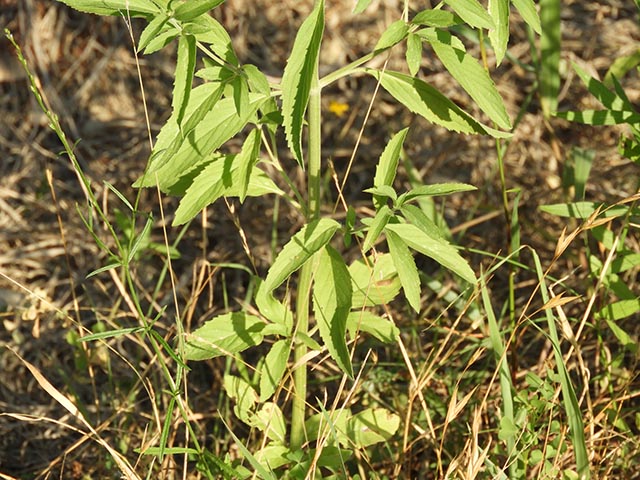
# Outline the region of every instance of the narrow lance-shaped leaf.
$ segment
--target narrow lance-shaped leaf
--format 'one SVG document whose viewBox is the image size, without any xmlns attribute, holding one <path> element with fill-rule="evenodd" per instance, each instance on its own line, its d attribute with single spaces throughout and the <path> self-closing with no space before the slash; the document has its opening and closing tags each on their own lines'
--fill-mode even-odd
<svg viewBox="0 0 640 480">
<path fill-rule="evenodd" d="M 420 69 L 421 62 L 422 56 L 422 41 L 420 36 L 413 33 L 409 33 L 407 40 L 406 59 L 410 74 L 414 77 Z"/>
<path fill-rule="evenodd" d="M 261 333 L 265 324 L 260 318 L 240 312 L 219 315 L 191 333 L 187 335 L 187 343 L 185 349 L 185 359 L 190 360 L 203 360 L 223 355 L 238 353 L 252 346 L 260 344 L 263 338 Z"/>
<path fill-rule="evenodd" d="M 392 23 L 383 33 L 381 37 L 376 44 L 373 50 L 377 52 L 391 47 L 404 40 L 408 34 L 409 30 L 409 26 L 402 20 L 399 20 Z"/>
<path fill-rule="evenodd" d="M 541 34 L 541 25 L 540 20 L 535 4 L 533 0 L 511 0 L 513 4 L 516 8 L 524 20 L 537 34 Z"/>
<path fill-rule="evenodd" d="M 262 287 L 268 292 L 271 292 L 283 283 L 290 275 L 301 267 L 304 263 L 310 259 L 313 254 L 327 245 L 340 225 L 335 220 L 323 218 L 311 222 L 294 235 L 288 243 L 283 248 L 276 258 L 269 270 L 266 278 Z"/>
<path fill-rule="evenodd" d="M 432 122 L 453 131 L 474 134 L 488 134 L 497 138 L 506 138 L 512 136 L 508 133 L 499 131 L 480 123 L 432 86 L 421 80 L 401 73 L 388 71 L 382 72 L 374 70 L 367 70 L 371 75 L 380 80 L 381 84 L 390 94 L 411 111 L 420 115 Z"/>
<path fill-rule="evenodd" d="M 458 275 L 468 282 L 472 283 L 476 282 L 475 274 L 466 261 L 462 258 L 454 247 L 442 239 L 433 237 L 424 232 L 414 225 L 408 224 L 388 224 L 385 230 L 394 232 L 401 237 L 408 246 L 421 253 L 429 257 Z"/>
<path fill-rule="evenodd" d="M 98 1 L 94 0 L 58 0 L 61 2 L 79 11 L 101 15 L 115 15 L 128 14 L 132 16 L 146 16 L 159 13 L 159 9 L 152 0 L 102 0 Z"/>
<path fill-rule="evenodd" d="M 393 136 L 385 148 L 376 167 L 376 172 L 373 183 L 375 187 L 392 186 L 397 172 L 399 159 L 403 144 L 408 132 L 408 128 L 405 128 Z M 378 196 L 374 196 L 373 203 L 378 210 L 387 200 Z"/>
<path fill-rule="evenodd" d="M 495 53 L 497 65 L 500 65 L 506 53 L 509 37 L 509 0 L 489 0 L 488 6 L 488 10 L 497 28 L 489 30 L 488 35 Z"/>
<path fill-rule="evenodd" d="M 264 402 L 269 399 L 273 395 L 285 372 L 291 344 L 289 340 L 280 340 L 275 342 L 266 356 L 264 365 L 260 377 L 260 401 Z"/>
<path fill-rule="evenodd" d="M 472 57 L 463 51 L 451 46 L 451 36 L 448 32 L 438 31 L 439 41 L 432 41 L 431 44 L 436 54 L 450 73 L 488 116 L 502 129 L 508 130 L 512 127 L 502 99 L 487 71 Z"/>
<path fill-rule="evenodd" d="M 353 378 L 353 371 L 349 353 L 346 342 L 346 325 L 352 302 L 351 278 L 348 269 L 339 253 L 330 246 L 326 246 L 318 255 L 317 269 L 314 277 L 313 300 L 314 312 L 320 335 L 330 354 L 344 373 Z"/>
<path fill-rule="evenodd" d="M 400 279 L 405 296 L 410 305 L 416 312 L 420 312 L 420 280 L 417 268 L 413 257 L 409 249 L 404 241 L 393 230 L 387 229 L 386 233 L 389 250 Z"/>
<path fill-rule="evenodd" d="M 140 36 L 137 51 L 139 52 L 146 48 L 150 41 L 155 38 L 162 29 L 169 18 L 166 14 L 162 14 L 155 17 L 147 26 L 143 31 Z"/>
<path fill-rule="evenodd" d="M 542 33 L 540 43 L 540 60 L 539 77 L 541 104 L 544 115 L 548 118 L 551 114 L 557 110 L 560 81 L 559 65 L 560 59 L 561 37 L 560 14 L 560 0 L 540 0 L 541 21 Z"/>
<path fill-rule="evenodd" d="M 466 23 L 473 27 L 479 28 L 490 29 L 495 28 L 492 18 L 477 0 L 445 0 L 445 3 L 451 7 Z"/>
<path fill-rule="evenodd" d="M 240 191 L 239 198 L 242 203 L 246 197 L 252 171 L 259 159 L 259 154 L 261 143 L 260 131 L 257 127 L 248 136 L 244 143 L 241 151 L 238 155 L 237 160 L 239 164 L 240 176 Z"/>
<path fill-rule="evenodd" d="M 316 5 L 309 17 L 305 20 L 298 31 L 292 50 L 283 74 L 282 83 L 282 109 L 285 133 L 289 147 L 300 165 L 304 166 L 302 151 L 302 130 L 306 108 L 307 108 L 313 75 L 316 66 L 324 28 L 324 1 L 320 0 Z"/>
<path fill-rule="evenodd" d="M 175 116 L 177 124 L 181 125 L 189 101 L 195 69 L 196 55 L 196 39 L 191 35 L 182 35 L 179 39 L 178 44 L 177 57 L 172 102 L 172 106 Z"/>
<path fill-rule="evenodd" d="M 364 252 L 368 251 L 374 244 L 389 221 L 392 217 L 392 210 L 386 205 L 382 205 L 376 213 L 376 214 L 368 228 L 367 234 L 363 243 L 362 248 Z"/>
<path fill-rule="evenodd" d="M 175 18 L 182 22 L 185 22 L 193 19 L 209 11 L 224 2 L 224 0 L 188 0 L 177 7 L 174 13 Z"/>
</svg>

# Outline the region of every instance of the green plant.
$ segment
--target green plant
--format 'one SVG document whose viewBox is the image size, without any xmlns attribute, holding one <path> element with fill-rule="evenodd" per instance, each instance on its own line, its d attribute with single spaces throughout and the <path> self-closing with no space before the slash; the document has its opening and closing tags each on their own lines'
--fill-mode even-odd
<svg viewBox="0 0 640 480">
<path fill-rule="evenodd" d="M 506 138 L 512 124 L 488 72 L 467 50 L 451 28 L 461 25 L 487 32 L 500 62 L 504 56 L 508 39 L 509 1 L 494 1 L 487 12 L 476 0 L 453 0 L 391 24 L 369 54 L 321 78 L 317 68 L 324 27 L 324 1 L 318 1 L 299 29 L 280 84 L 272 84 L 256 66 L 239 63 L 226 30 L 207 13 L 221 4 L 222 0 L 60 0 L 74 8 L 96 14 L 141 17 L 148 21 L 136 48 L 147 55 L 177 41 L 177 55 L 171 115 L 156 139 L 148 165 L 135 187 L 158 187 L 163 193 L 182 197 L 173 222 L 175 226 L 188 223 L 206 206 L 222 198 L 244 199 L 272 194 L 281 196 L 304 216 L 305 223 L 282 248 L 264 278 L 256 278 L 255 309 L 247 308 L 218 315 L 196 330 L 182 334 L 179 318 L 175 348 L 156 332 L 138 304 L 143 329 L 105 332 L 83 338 L 87 341 L 142 331 L 151 339 L 156 350 L 167 354 L 176 364 L 175 376 L 164 366 L 172 395 L 167 420 L 177 407 L 189 426 L 179 387 L 185 376 L 185 362 L 224 356 L 235 361 L 241 373 L 224 375 L 224 389 L 235 402 L 234 412 L 238 419 L 263 434 L 263 443 L 252 451 L 233 431 L 229 431 L 256 476 L 302 478 L 324 469 L 337 477 L 348 473 L 348 459 L 373 445 L 386 442 L 397 430 L 401 421 L 395 413 L 378 406 L 354 412 L 338 403 L 308 406 L 307 399 L 307 365 L 312 358 L 326 351 L 344 375 L 339 391 L 359 373 L 353 369 L 351 345 L 362 333 L 402 346 L 396 325 L 376 307 L 388 304 L 402 290 L 411 310 L 420 311 L 421 279 L 412 252 L 426 255 L 458 276 L 461 285 L 475 285 L 476 275 L 439 227 L 420 206 L 420 200 L 474 189 L 466 184 L 419 185 L 401 193 L 393 186 L 408 129 L 393 134 L 378 161 L 371 193 L 374 216 L 355 219 L 351 210 L 344 225 L 322 213 L 321 90 L 347 75 L 370 75 L 396 100 L 415 113 L 452 131 Z M 428 46 L 491 121 L 491 126 L 476 119 L 418 76 L 423 46 Z M 196 442 L 179 450 L 166 448 L 170 420 L 163 427 L 158 446 L 143 452 L 154 456 L 181 452 L 196 456 L 204 474 L 247 477 L 253 473 L 244 465 L 210 454 Z M 122 269 L 123 283 L 134 289 L 126 270 L 143 248 L 154 248 L 148 241 L 149 222 L 136 234 L 137 209 L 124 200 L 131 217 L 117 216 L 125 241 L 106 269 Z M 405 41 L 408 73 L 365 67 L 366 62 L 387 52 Z M 287 174 L 287 159 L 276 141 L 278 129 L 284 129 L 289 155 L 306 174 L 306 189 L 295 184 Z M 242 352 L 263 343 L 269 350 L 251 369 L 243 368 Z M 289 423 L 279 394 L 291 374 L 292 413 Z M 347 264 L 337 245 L 348 245 L 352 238 L 358 243 L 360 258 Z M 532 0 L 513 1 L 527 21 L 538 24 Z M 239 151 L 228 151 L 225 142 L 240 135 L 245 139 Z M 503 362 L 500 375 L 505 400 L 511 397 Z M 376 248 L 384 237 L 389 253 L 377 253 Z M 280 177 L 271 179 L 262 165 L 269 165 Z M 497 354 L 502 348 L 498 337 L 491 339 Z M 365 9 L 369 2 L 359 1 L 356 9 Z M 204 82 L 193 88 L 196 76 Z M 314 312 L 315 326 L 310 320 L 310 309 Z M 196 67 L 200 53 L 203 67 Z"/>
</svg>

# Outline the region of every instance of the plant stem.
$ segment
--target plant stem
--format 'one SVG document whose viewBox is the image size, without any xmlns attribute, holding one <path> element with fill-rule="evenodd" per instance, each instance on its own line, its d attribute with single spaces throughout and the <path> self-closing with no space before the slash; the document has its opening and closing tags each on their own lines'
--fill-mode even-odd
<svg viewBox="0 0 640 480">
<path fill-rule="evenodd" d="M 308 110 L 308 130 L 309 134 L 307 171 L 308 177 L 308 222 L 319 218 L 320 208 L 321 162 L 321 89 L 318 74 L 318 65 L 316 64 L 314 70 Z M 307 352 L 307 346 L 299 340 L 295 345 L 294 352 L 294 365 L 299 365 L 293 373 L 294 385 L 294 395 L 292 415 L 290 446 L 293 451 L 300 449 L 305 441 L 305 431 L 304 427 L 305 419 L 307 383 L 307 368 L 303 360 Z M 309 307 L 314 267 L 314 262 L 310 261 L 303 265 L 300 274 L 296 304 L 297 334 L 306 335 L 308 331 L 309 321 Z"/>
</svg>

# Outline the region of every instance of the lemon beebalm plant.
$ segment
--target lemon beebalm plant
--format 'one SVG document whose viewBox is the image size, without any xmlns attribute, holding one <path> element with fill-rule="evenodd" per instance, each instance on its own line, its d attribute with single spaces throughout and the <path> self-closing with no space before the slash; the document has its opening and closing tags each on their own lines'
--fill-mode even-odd
<svg viewBox="0 0 640 480">
<path fill-rule="evenodd" d="M 512 125 L 502 100 L 484 65 L 467 52 L 454 27 L 462 25 L 487 34 L 500 62 L 508 41 L 509 8 L 512 3 L 533 27 L 540 24 L 532 0 L 490 1 L 487 10 L 476 0 L 449 0 L 409 17 L 406 7 L 403 18 L 389 25 L 370 53 L 322 77 L 318 68 L 324 30 L 325 1 L 318 0 L 298 31 L 279 84 L 256 66 L 242 62 L 235 53 L 230 35 L 210 14 L 223 0 L 58 0 L 78 10 L 95 14 L 142 18 L 146 26 L 137 40 L 136 51 L 146 56 L 176 43 L 175 71 L 170 116 L 156 138 L 146 167 L 134 187 L 156 187 L 166 194 L 181 197 L 172 223 L 176 226 L 188 223 L 212 202 L 235 197 L 241 204 L 249 198 L 277 194 L 305 217 L 304 225 L 282 246 L 263 279 L 257 278 L 253 304 L 217 315 L 199 327 L 174 339 L 179 346 L 171 355 L 179 369 L 186 363 L 224 356 L 235 362 L 248 349 L 265 353 L 253 366 L 255 375 L 225 374 L 223 388 L 234 404 L 235 417 L 263 435 L 261 441 L 249 444 L 230 431 L 244 462 L 218 458 L 195 442 L 182 450 L 197 457 L 210 478 L 216 472 L 227 478 L 297 478 L 347 475 L 349 462 L 371 446 L 384 443 L 399 432 L 401 418 L 381 405 L 357 410 L 341 403 L 311 405 L 307 394 L 309 364 L 327 356 L 341 372 L 340 393 L 358 376 L 351 359 L 361 334 L 402 348 L 398 327 L 379 309 L 402 294 L 412 311 L 420 312 L 421 280 L 414 255 L 425 255 L 456 275 L 461 285 L 474 287 L 477 277 L 464 257 L 420 205 L 423 199 L 474 190 L 472 185 L 453 183 L 418 186 L 399 192 L 394 184 L 408 128 L 392 134 L 377 162 L 370 189 L 373 215 L 357 218 L 350 207 L 344 223 L 322 213 L 321 181 L 328 168 L 321 147 L 322 91 L 345 76 L 370 75 L 399 103 L 417 115 L 454 132 L 507 138 Z M 477 119 L 419 76 L 423 50 L 429 48 L 482 111 L 486 120 Z M 369 67 L 369 61 L 394 49 L 404 49 L 407 68 L 402 72 Z M 294 167 L 303 170 L 307 186 L 299 187 L 284 173 Z M 355 240 L 360 258 L 347 264 L 340 246 L 353 245 Z M 158 445 L 145 453 L 166 455 L 167 431 L 161 432 Z M 227 141 L 240 137 L 242 146 L 232 151 Z M 365 11 L 370 1 L 357 1 L 356 11 Z M 179 392 L 169 408 L 182 405 Z M 284 131 L 284 144 L 278 144 L 278 131 Z M 290 395 L 277 394 L 284 388 Z"/>
</svg>

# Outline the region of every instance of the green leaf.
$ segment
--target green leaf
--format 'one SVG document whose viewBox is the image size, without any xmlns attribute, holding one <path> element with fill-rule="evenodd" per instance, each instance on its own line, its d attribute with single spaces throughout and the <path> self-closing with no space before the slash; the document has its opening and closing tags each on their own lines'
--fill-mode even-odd
<svg viewBox="0 0 640 480">
<path fill-rule="evenodd" d="M 540 67 L 538 75 L 541 105 L 545 117 L 548 118 L 551 114 L 557 110 L 559 89 L 560 89 L 560 75 L 559 71 L 561 40 L 560 0 L 540 0 L 541 23 L 540 56 Z"/>
<path fill-rule="evenodd" d="M 180 35 L 180 31 L 173 25 L 167 22 L 156 35 L 150 38 L 146 47 L 144 50 L 144 55 L 149 55 L 160 50 L 166 46 L 170 43 L 177 37 Z"/>
<path fill-rule="evenodd" d="M 407 40 L 406 59 L 410 74 L 413 76 L 417 75 L 420 68 L 422 57 L 422 41 L 420 36 L 413 33 L 409 33 Z"/>
<path fill-rule="evenodd" d="M 478 28 L 490 29 L 494 29 L 495 25 L 491 17 L 477 0 L 445 0 L 445 3 L 451 7 L 468 25 Z"/>
<path fill-rule="evenodd" d="M 585 219 L 589 218 L 595 211 L 602 209 L 603 204 L 595 202 L 582 201 L 580 202 L 546 205 L 540 206 L 539 209 L 544 212 L 562 217 Z M 618 217 L 624 215 L 628 212 L 628 207 L 621 205 L 604 210 L 599 214 L 604 217 Z"/>
<path fill-rule="evenodd" d="M 462 51 L 466 52 L 466 48 L 462 41 L 456 36 L 453 36 L 439 29 L 428 27 L 430 28 L 424 28 L 417 31 L 415 33 L 429 43 L 435 41 L 442 42 L 442 39 L 446 37 L 447 42 L 452 46 Z"/>
<path fill-rule="evenodd" d="M 182 35 L 179 39 L 178 44 L 172 103 L 173 114 L 178 125 L 182 124 L 184 116 L 190 96 L 195 69 L 196 55 L 196 42 L 195 37 L 188 35 Z"/>
<path fill-rule="evenodd" d="M 635 340 L 613 320 L 605 318 L 607 324 L 614 335 L 620 343 L 622 345 L 626 348 L 634 352 L 637 352 L 638 346 L 638 342 Z M 638 309 L 633 313 L 637 313 L 640 309 Z"/>
<path fill-rule="evenodd" d="M 242 147 L 241 151 L 238 155 L 237 160 L 239 164 L 239 181 L 240 191 L 239 196 L 241 203 L 245 200 L 252 172 L 259 159 L 259 153 L 261 145 L 261 141 L 260 130 L 256 128 L 249 134 Z"/>
<path fill-rule="evenodd" d="M 461 19 L 451 12 L 439 9 L 427 9 L 429 10 L 424 10 L 416 14 L 411 21 L 412 24 L 434 27 L 447 28 L 461 23 Z"/>
<path fill-rule="evenodd" d="M 386 233 L 389 250 L 400 279 L 405 296 L 410 305 L 416 313 L 420 311 L 420 280 L 417 268 L 413 257 L 405 242 L 396 234 L 391 230 L 387 229 Z"/>
<path fill-rule="evenodd" d="M 258 401 L 258 395 L 250 384 L 243 379 L 234 375 L 225 374 L 223 381 L 224 388 L 228 396 L 236 402 L 234 412 L 238 418 L 248 424 L 250 423 L 253 415 L 253 411 Z"/>
<path fill-rule="evenodd" d="M 489 0 L 488 8 L 489 13 L 492 18 L 497 28 L 489 30 L 488 35 L 495 53 L 497 66 L 500 65 L 506 53 L 509 37 L 509 0 Z"/>
<path fill-rule="evenodd" d="M 352 303 L 352 291 L 349 271 L 340 254 L 334 249 L 328 245 L 318 253 L 318 262 L 314 277 L 313 300 L 313 308 L 320 335 L 331 356 L 345 374 L 353 379 L 353 371 L 349 353 L 346 342 L 346 322 Z"/>
<path fill-rule="evenodd" d="M 354 311 L 349 314 L 347 318 L 347 329 L 351 338 L 355 338 L 358 331 L 367 333 L 373 336 L 379 340 L 386 343 L 396 343 L 400 331 L 391 320 L 376 315 L 367 310 Z"/>
<path fill-rule="evenodd" d="M 536 33 L 540 35 L 542 31 L 540 20 L 535 4 L 533 0 L 511 0 L 513 5 L 514 5 L 528 26 L 532 28 Z"/>
<path fill-rule="evenodd" d="M 335 220 L 323 218 L 325 219 L 314 220 L 297 232 L 283 248 L 276 258 L 269 270 L 262 286 L 267 292 L 271 292 L 283 283 L 291 274 L 297 270 L 317 252 L 329 243 L 336 231 L 340 226 Z"/>
<path fill-rule="evenodd" d="M 449 72 L 487 115 L 501 128 L 505 130 L 511 129 L 511 123 L 502 99 L 487 71 L 472 57 L 463 51 L 451 46 L 451 35 L 447 32 L 442 31 L 437 35 L 441 41 L 432 41 L 431 45 L 438 57 Z"/>
<path fill-rule="evenodd" d="M 487 134 L 497 138 L 506 138 L 512 136 L 508 133 L 501 132 L 481 124 L 433 87 L 422 80 L 396 72 L 389 71 L 381 72 L 374 70 L 367 70 L 371 75 L 380 80 L 381 84 L 390 94 L 411 111 L 420 115 L 432 122 L 453 131 L 466 133 Z"/>
<path fill-rule="evenodd" d="M 356 6 L 354 7 L 353 14 L 357 14 L 361 13 L 368 8 L 371 3 L 372 0 L 358 0 Z"/>
<path fill-rule="evenodd" d="M 605 110 L 585 110 L 583 111 L 576 111 L 556 112 L 554 116 L 568 120 L 568 121 L 597 126 L 607 125 L 628 124 L 635 124 L 640 123 L 640 114 L 627 110 L 623 111 Z"/>
<path fill-rule="evenodd" d="M 209 45 L 211 49 L 217 55 L 231 65 L 238 66 L 239 62 L 233 50 L 231 39 L 228 33 L 222 25 L 210 15 L 201 15 L 192 20 L 184 25 L 184 32 L 194 35 L 198 41 Z"/>
<path fill-rule="evenodd" d="M 282 330 L 279 334 L 286 337 L 290 336 L 293 328 L 293 316 L 290 310 L 274 298 L 271 291 L 264 288 L 264 282 L 258 281 L 258 285 L 255 298 L 256 305 L 261 315 L 271 321 Z M 273 326 L 268 324 L 267 329 Z"/>
<path fill-rule="evenodd" d="M 640 299 L 630 299 L 610 303 L 596 313 L 596 317 L 614 321 L 619 320 L 634 315 L 640 311 Z"/>
<path fill-rule="evenodd" d="M 265 362 L 260 377 L 260 401 L 264 402 L 269 399 L 273 395 L 285 372 L 291 344 L 290 340 L 280 340 L 275 342 L 265 357 Z"/>
<path fill-rule="evenodd" d="M 280 444 L 284 444 L 286 441 L 286 426 L 284 416 L 279 407 L 274 402 L 266 402 L 252 418 L 251 425 L 264 432 L 269 439 Z"/>
<path fill-rule="evenodd" d="M 159 9 L 152 0 L 58 0 L 59 1 L 79 11 L 101 15 L 115 15 L 128 14 L 133 17 L 140 16 L 147 16 L 160 13 Z"/>
<path fill-rule="evenodd" d="M 365 252 L 371 249 L 386 225 L 393 216 L 390 208 L 385 204 L 380 207 L 368 228 L 367 234 L 362 246 L 362 250 Z"/>
<path fill-rule="evenodd" d="M 405 204 L 401 207 L 401 211 L 404 217 L 409 223 L 414 225 L 424 232 L 433 237 L 445 239 L 447 238 L 447 234 L 435 223 L 427 216 L 421 208 L 415 205 Z"/>
<path fill-rule="evenodd" d="M 224 0 L 188 0 L 176 7 L 174 14 L 175 18 L 181 22 L 185 22 L 193 19 L 209 11 L 224 2 Z"/>
<path fill-rule="evenodd" d="M 216 316 L 191 333 L 187 334 L 187 343 L 185 349 L 185 360 L 204 360 L 223 355 L 232 355 L 242 351 L 252 346 L 260 344 L 263 340 L 262 331 L 265 325 L 260 318 L 241 312 L 234 312 Z"/>
<path fill-rule="evenodd" d="M 396 432 L 400 425 L 400 417 L 397 415 L 383 408 L 369 408 L 358 413 L 348 419 L 346 427 L 346 432 L 350 442 L 360 448 L 364 448 L 390 439 Z"/>
<path fill-rule="evenodd" d="M 367 262 L 361 259 L 353 263 L 349 266 L 350 275 L 352 280 L 352 288 L 353 292 L 352 301 L 352 308 L 359 309 L 367 306 L 384 305 L 394 299 L 401 289 L 401 284 L 397 272 L 390 254 L 379 254 L 375 256 L 368 257 Z"/>
<path fill-rule="evenodd" d="M 304 166 L 302 151 L 302 130 L 306 108 L 307 108 L 313 75 L 316 67 L 324 28 L 324 0 L 319 0 L 310 15 L 303 23 L 298 31 L 295 41 L 282 78 L 282 112 L 284 119 L 284 127 L 288 145 L 300 166 Z"/>
<path fill-rule="evenodd" d="M 409 224 L 388 224 L 385 230 L 394 232 L 402 238 L 408 246 L 428 257 L 429 257 L 458 275 L 468 282 L 472 283 L 476 282 L 475 274 L 468 264 L 459 254 L 456 249 L 443 239 L 431 236 L 418 228 L 417 226 Z"/>
<path fill-rule="evenodd" d="M 409 26 L 402 20 L 398 20 L 389 25 L 389 27 L 384 31 L 374 48 L 374 52 L 378 52 L 390 48 L 404 40 L 407 36 L 409 32 Z"/>
<path fill-rule="evenodd" d="M 166 14 L 162 14 L 155 17 L 145 28 L 141 34 L 139 39 L 137 51 L 139 52 L 145 49 L 148 45 L 150 41 L 156 37 L 165 26 L 169 18 Z"/>
<path fill-rule="evenodd" d="M 398 199 L 397 203 L 402 206 L 403 205 L 414 200 L 427 196 L 436 196 L 447 195 L 455 193 L 476 190 L 477 188 L 471 185 L 462 183 L 443 183 L 439 184 L 423 185 L 415 188 L 401 195 Z"/>
<path fill-rule="evenodd" d="M 289 448 L 278 444 L 270 444 L 257 451 L 255 458 L 262 464 L 272 470 L 274 470 L 287 464 L 290 462 L 288 456 L 290 452 Z"/>
<path fill-rule="evenodd" d="M 202 115 L 196 110 L 200 103 L 209 99 L 216 99 L 218 86 L 214 84 L 206 84 L 194 90 L 185 114 L 186 119 L 192 114 L 202 117 L 194 128 L 182 137 L 175 121 L 168 121 L 161 131 L 153 151 L 147 171 L 143 177 L 136 182 L 135 187 L 147 187 L 156 185 L 156 179 L 162 191 L 167 191 L 179 181 L 181 177 L 206 160 L 208 156 L 240 131 L 255 115 L 256 111 L 265 99 L 262 95 L 252 97 L 251 108 L 245 117 L 238 116 L 233 100 L 226 98 L 219 101 L 208 111 Z M 208 93 L 213 95 L 202 98 L 202 94 Z M 198 90 L 203 87 L 203 91 Z"/>
<path fill-rule="evenodd" d="M 373 183 L 375 189 L 385 186 L 392 187 L 397 171 L 401 151 L 409 129 L 405 128 L 392 137 L 385 148 L 376 167 L 376 172 Z M 379 196 L 374 196 L 373 202 L 377 211 L 381 206 L 386 204 L 386 199 Z M 394 195 L 395 198 L 395 190 Z"/>
<path fill-rule="evenodd" d="M 606 87 L 611 88 L 614 86 L 613 78 L 621 79 L 630 71 L 640 64 L 640 48 L 634 52 L 634 53 L 616 58 L 607 71 L 602 82 Z"/>
</svg>

